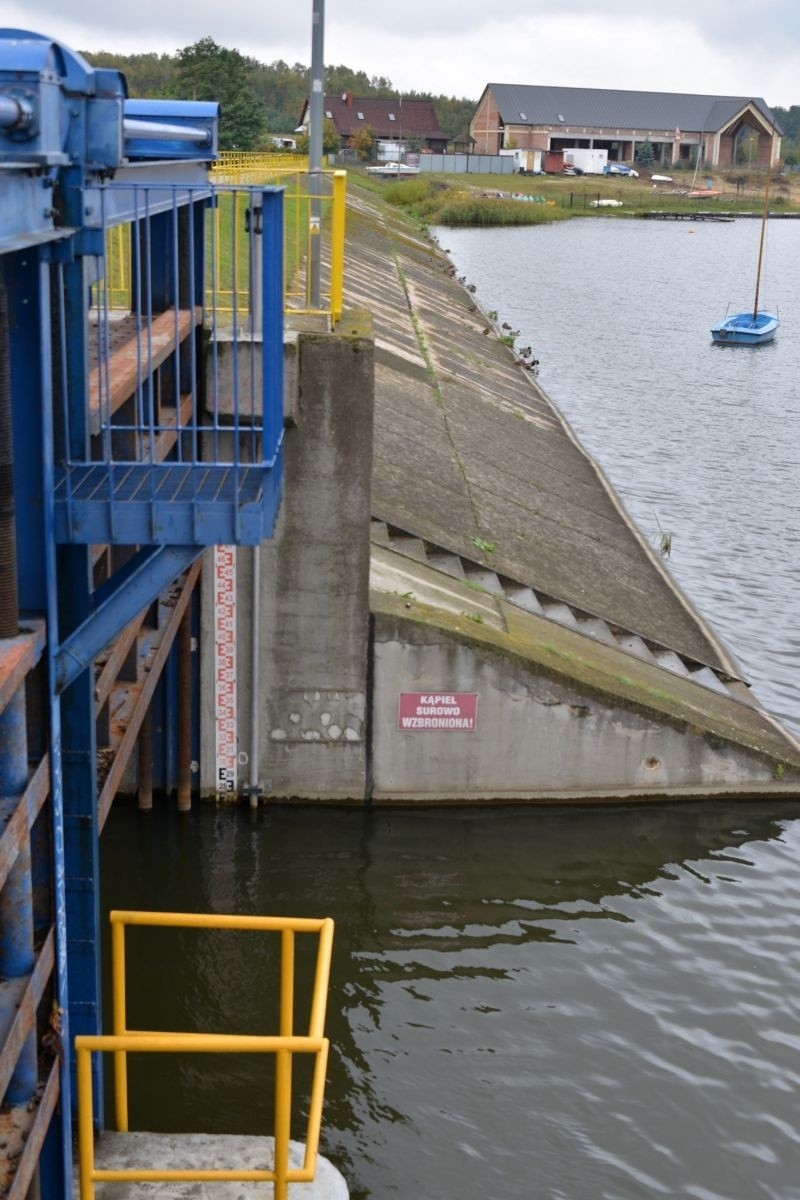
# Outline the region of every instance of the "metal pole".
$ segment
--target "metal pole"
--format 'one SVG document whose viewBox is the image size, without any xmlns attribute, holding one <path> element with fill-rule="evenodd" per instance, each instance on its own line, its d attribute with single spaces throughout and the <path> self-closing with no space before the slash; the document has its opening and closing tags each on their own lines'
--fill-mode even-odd
<svg viewBox="0 0 800 1200">
<path fill-rule="evenodd" d="M 259 238 L 262 231 L 262 208 L 255 205 L 249 211 L 249 234 L 250 284 L 250 333 L 255 336 L 262 333 L 263 325 L 263 255 Z"/>
<path fill-rule="evenodd" d="M 178 761 L 177 780 L 177 808 L 179 812 L 188 812 L 191 808 L 191 703 L 192 699 L 191 676 L 191 600 L 179 624 L 177 639 L 178 663 L 177 757 Z"/>
<path fill-rule="evenodd" d="M 253 546 L 252 566 L 251 656 L 250 743 L 249 806 L 254 809 L 258 808 L 260 791 L 259 782 L 259 747 L 261 702 L 260 685 L 261 569 L 261 545 Z"/>
<path fill-rule="evenodd" d="M 152 710 L 148 707 L 140 729 L 138 741 L 138 808 L 142 811 L 151 811 L 153 806 L 152 765 L 153 761 L 152 720 Z"/>
<path fill-rule="evenodd" d="M 309 227 L 309 296 L 310 308 L 320 309 L 321 229 L 322 155 L 324 108 L 324 0 L 312 0 L 312 54 L 310 78 L 309 124 L 309 188 L 311 197 Z"/>
<path fill-rule="evenodd" d="M 125 140 L 132 140 L 139 139 L 153 141 L 179 141 L 188 142 L 202 146 L 210 146 L 212 138 L 211 130 L 198 127 L 166 124 L 162 122 L 154 123 L 126 117 L 123 121 L 123 132 Z"/>
</svg>

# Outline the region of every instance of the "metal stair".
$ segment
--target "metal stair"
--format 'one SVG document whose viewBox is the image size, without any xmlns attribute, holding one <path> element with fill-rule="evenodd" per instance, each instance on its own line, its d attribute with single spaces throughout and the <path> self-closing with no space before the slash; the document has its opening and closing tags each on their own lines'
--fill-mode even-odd
<svg viewBox="0 0 800 1200">
<path fill-rule="evenodd" d="M 617 649 L 750 707 L 758 707 L 746 682 L 644 637 L 633 631 L 626 630 L 596 615 L 577 609 L 558 598 L 499 574 L 486 565 L 457 554 L 381 520 L 373 518 L 371 528 L 372 541 L 418 562 L 422 562 L 452 578 L 463 580 L 530 613 L 558 623 L 595 640 Z"/>
</svg>

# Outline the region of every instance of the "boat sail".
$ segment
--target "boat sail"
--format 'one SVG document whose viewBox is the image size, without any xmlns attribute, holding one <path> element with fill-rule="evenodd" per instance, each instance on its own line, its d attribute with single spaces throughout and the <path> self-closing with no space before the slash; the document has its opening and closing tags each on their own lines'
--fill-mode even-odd
<svg viewBox="0 0 800 1200">
<path fill-rule="evenodd" d="M 759 296 L 766 227 L 770 178 L 770 170 L 768 167 L 762 216 L 754 303 L 752 309 L 729 316 L 711 327 L 712 341 L 719 344 L 756 345 L 772 341 L 780 324 L 778 316 L 763 309 L 759 311 Z"/>
</svg>

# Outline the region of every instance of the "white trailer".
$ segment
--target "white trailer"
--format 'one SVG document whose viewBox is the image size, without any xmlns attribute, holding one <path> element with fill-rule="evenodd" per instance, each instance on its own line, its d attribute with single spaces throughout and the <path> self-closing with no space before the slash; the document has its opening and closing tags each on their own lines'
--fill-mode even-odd
<svg viewBox="0 0 800 1200">
<path fill-rule="evenodd" d="M 585 174 L 603 174 L 608 162 L 608 151 L 604 149 L 574 148 L 564 148 L 564 167 L 571 166 Z"/>
</svg>

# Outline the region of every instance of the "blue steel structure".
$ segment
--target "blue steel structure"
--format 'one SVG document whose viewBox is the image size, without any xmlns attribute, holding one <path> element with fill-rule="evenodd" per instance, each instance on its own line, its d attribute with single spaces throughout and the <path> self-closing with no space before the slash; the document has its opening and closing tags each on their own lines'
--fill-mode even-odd
<svg viewBox="0 0 800 1200">
<path fill-rule="evenodd" d="M 255 544 L 270 536 L 280 498 L 283 380 L 282 194 L 277 189 L 248 189 L 245 198 L 212 188 L 207 167 L 216 154 L 217 105 L 168 101 L 127 101 L 124 79 L 117 71 L 93 69 L 78 55 L 38 34 L 0 29 L 0 1192 L 13 1200 L 37 1193 L 54 1200 L 71 1195 L 72 1040 L 76 1034 L 101 1032 L 98 835 L 125 771 L 137 759 L 141 786 L 152 786 L 152 761 L 176 765 L 179 783 L 188 781 L 188 743 L 175 747 L 175 705 L 192 702 L 189 633 L 203 548 L 216 543 Z M 249 370 L 247 387 L 239 386 L 236 314 L 232 379 L 223 386 L 217 352 L 219 330 L 214 296 L 207 303 L 209 260 L 230 256 L 206 218 L 214 206 L 226 206 L 230 223 L 248 210 L 250 256 L 261 254 L 261 371 Z M 129 311 L 120 315 L 109 308 L 106 245 L 121 226 L 132 266 Z M 161 745 L 152 746 L 154 710 L 163 714 Z M 175 769 L 158 781 L 175 783 Z"/>
</svg>

